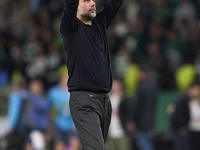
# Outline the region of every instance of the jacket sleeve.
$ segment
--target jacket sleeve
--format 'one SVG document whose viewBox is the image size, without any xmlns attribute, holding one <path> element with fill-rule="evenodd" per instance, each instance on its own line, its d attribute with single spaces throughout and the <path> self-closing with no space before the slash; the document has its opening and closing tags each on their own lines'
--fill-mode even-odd
<svg viewBox="0 0 200 150">
<path fill-rule="evenodd" d="M 103 23 L 101 24 L 105 24 L 104 25 L 107 30 L 114 19 L 117 13 L 120 8 L 120 7 L 122 4 L 123 0 L 108 0 L 105 4 L 103 9 L 98 13 L 96 17 Z"/>
<path fill-rule="evenodd" d="M 143 100 L 145 99 L 144 97 L 144 93 L 145 91 L 139 86 L 136 91 L 136 95 L 134 101 L 135 99 L 134 104 L 133 118 L 133 122 L 137 123 L 136 124 L 138 123 L 143 110 L 143 107 L 142 106 L 144 102 Z"/>
<path fill-rule="evenodd" d="M 12 93 L 9 97 L 8 113 L 8 124 L 10 129 L 13 130 L 14 130 L 17 124 L 19 118 L 21 106 L 21 101 L 20 97 L 16 94 Z"/>
<path fill-rule="evenodd" d="M 60 33 L 63 35 L 67 35 L 74 32 L 75 30 L 77 18 L 76 17 L 77 9 L 79 1 L 80 0 L 64 0 L 64 9 L 62 15 L 60 27 Z"/>
<path fill-rule="evenodd" d="M 178 129 L 182 128 L 183 127 L 187 127 L 190 117 L 189 110 L 188 102 L 189 104 L 189 99 L 185 96 L 186 97 L 181 97 L 176 101 L 175 106 L 175 111 L 172 116 L 172 127 L 177 130 Z"/>
</svg>

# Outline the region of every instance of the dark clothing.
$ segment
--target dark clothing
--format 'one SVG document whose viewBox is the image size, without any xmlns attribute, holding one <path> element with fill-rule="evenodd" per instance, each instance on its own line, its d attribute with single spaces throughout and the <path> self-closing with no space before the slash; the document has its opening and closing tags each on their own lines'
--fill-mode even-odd
<svg viewBox="0 0 200 150">
<path fill-rule="evenodd" d="M 200 132 L 196 132 L 190 131 L 190 142 L 191 150 L 200 150 L 200 143 L 199 145 L 200 137 Z"/>
<path fill-rule="evenodd" d="M 104 144 L 107 138 L 108 130 L 110 123 L 112 110 L 110 100 L 108 94 L 100 94 L 89 92 L 79 91 L 75 91 L 70 93 L 70 109 L 74 123 L 81 139 L 83 143 L 83 147 L 82 150 L 105 150 L 105 148 Z"/>
<path fill-rule="evenodd" d="M 173 133 L 174 139 L 173 137 L 174 150 L 190 150 L 189 139 L 189 132 L 187 129 L 186 132 L 181 134 L 177 131 L 174 131 Z M 195 149 L 190 149 L 193 150 Z"/>
<path fill-rule="evenodd" d="M 189 111 L 189 103 L 190 99 L 188 95 L 186 94 L 185 94 L 181 96 L 175 101 L 175 111 L 172 116 L 172 126 L 173 130 L 177 131 L 178 130 L 183 127 L 187 128 L 188 123 L 190 118 Z"/>
<path fill-rule="evenodd" d="M 130 132 L 128 130 L 127 132 L 126 125 L 132 118 L 133 110 L 132 105 L 133 107 L 133 100 L 128 98 L 124 98 L 120 103 L 119 108 L 119 115 L 121 124 L 124 130 L 128 133 Z"/>
<path fill-rule="evenodd" d="M 176 100 L 174 104 L 175 106 L 175 110 L 171 117 L 172 117 L 171 121 L 172 125 L 172 127 L 174 135 L 174 149 L 177 150 L 181 149 L 185 150 L 189 150 L 189 139 L 188 130 L 187 128 L 190 116 L 189 115 L 189 101 L 190 99 L 188 95 L 187 94 L 183 94 L 185 95 L 182 95 Z M 182 128 L 185 128 L 185 132 L 183 133 L 180 132 L 181 127 Z"/>
<path fill-rule="evenodd" d="M 136 92 L 135 103 L 134 109 L 135 109 L 133 117 L 133 120 L 136 124 L 138 129 L 141 130 L 148 131 L 146 130 L 152 129 L 154 121 L 155 108 L 157 100 L 158 90 L 157 83 L 156 85 L 153 81 L 147 80 L 143 81 L 140 81 L 137 88 Z"/>
<path fill-rule="evenodd" d="M 0 150 L 9 150 L 14 149 L 21 150 L 25 143 L 25 140 L 21 133 L 19 133 L 15 131 L 13 132 L 11 132 L 6 135 L 2 137 L 0 137 Z"/>
<path fill-rule="evenodd" d="M 174 135 L 174 149 L 177 150 L 181 149 L 185 150 L 189 150 L 190 148 L 189 142 L 190 144 L 189 137 L 189 132 L 187 127 L 190 119 L 189 110 L 189 103 L 190 99 L 188 95 L 187 94 L 183 94 L 185 95 L 182 95 L 176 100 L 174 104 L 175 106 L 175 110 L 171 117 L 172 117 L 171 121 L 172 125 L 172 127 Z M 185 132 L 181 132 L 184 128 Z"/>
<path fill-rule="evenodd" d="M 49 123 L 49 119 L 48 114 L 49 107 L 47 101 L 44 97 L 36 95 L 29 93 L 27 99 L 24 99 L 22 102 L 22 106 L 19 121 L 18 125 L 20 126 L 18 127 L 20 131 L 27 129 L 27 131 L 36 130 L 45 131 Z M 29 134 L 28 132 L 27 135 Z"/>
<path fill-rule="evenodd" d="M 138 84 L 138 86 L 136 90 L 135 104 L 133 110 L 134 110 L 133 115 L 133 122 L 135 123 L 138 130 L 137 134 L 136 135 L 136 143 L 138 148 L 142 150 L 153 150 L 155 149 L 150 137 L 148 133 L 153 127 L 155 112 L 155 108 L 157 100 L 158 93 L 158 89 L 157 84 L 150 80 L 151 79 L 147 79 L 145 80 L 141 80 Z"/>
<path fill-rule="evenodd" d="M 119 9 L 121 5 L 123 0 L 110 0 L 105 4 L 103 9 L 96 16 L 93 20 L 91 25 L 87 25 L 83 23 L 76 17 L 78 2 L 78 0 L 65 0 L 65 7 L 62 16 L 60 31 L 62 35 L 64 48 L 66 52 L 67 62 L 68 71 L 69 77 L 68 83 L 69 91 L 89 91 L 94 92 L 107 93 L 111 90 L 112 86 L 112 75 L 110 62 L 109 49 L 106 31 L 114 18 Z"/>
<path fill-rule="evenodd" d="M 55 141 L 58 142 L 62 142 L 66 144 L 66 145 L 70 145 L 69 140 L 70 142 L 70 139 L 74 137 L 77 138 L 78 138 L 77 133 L 75 131 L 71 130 L 64 130 L 66 131 L 61 130 L 57 130 L 55 137 Z"/>
</svg>

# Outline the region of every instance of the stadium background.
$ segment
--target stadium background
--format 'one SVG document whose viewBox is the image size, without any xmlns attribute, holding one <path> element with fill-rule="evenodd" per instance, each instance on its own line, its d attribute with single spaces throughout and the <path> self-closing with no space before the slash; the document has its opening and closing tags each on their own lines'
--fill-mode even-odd
<svg viewBox="0 0 200 150">
<path fill-rule="evenodd" d="M 110 47 L 114 77 L 122 80 L 124 86 L 123 91 L 126 97 L 134 97 L 134 93 L 137 86 L 138 76 L 138 70 L 140 65 L 146 66 L 151 72 L 153 78 L 157 81 L 160 88 L 159 99 L 156 106 L 155 115 L 155 124 L 154 126 L 155 134 L 164 138 L 170 138 L 170 119 L 166 111 L 168 104 L 174 100 L 178 94 L 184 92 L 193 81 L 199 80 L 200 72 L 200 6 L 200 1 L 196 0 L 124 0 L 124 4 L 118 14 L 108 31 L 108 35 Z M 0 115 L 1 116 L 0 122 L 5 122 L 4 117 L 7 116 L 7 110 L 8 96 L 11 91 L 11 85 L 13 81 L 17 80 L 20 75 L 24 75 L 28 81 L 34 78 L 38 77 L 42 79 L 44 83 L 46 91 L 57 82 L 57 71 L 59 67 L 66 63 L 65 56 L 62 45 L 62 40 L 59 31 L 60 20 L 63 8 L 63 0 L 1 0 L 0 3 Z M 97 0 L 96 3 L 99 11 L 102 7 L 105 0 Z M 1 127 L 0 132 L 3 131 Z"/>
</svg>

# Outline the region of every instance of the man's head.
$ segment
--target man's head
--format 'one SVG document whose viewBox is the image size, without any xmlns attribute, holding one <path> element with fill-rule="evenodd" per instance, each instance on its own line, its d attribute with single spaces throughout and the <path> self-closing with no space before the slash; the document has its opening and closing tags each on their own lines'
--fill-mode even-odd
<svg viewBox="0 0 200 150">
<path fill-rule="evenodd" d="M 77 11 L 77 18 L 82 21 L 82 22 L 87 24 L 91 24 L 92 19 L 95 17 L 96 17 L 96 6 L 94 0 L 79 0 L 79 5 Z"/>
<path fill-rule="evenodd" d="M 143 65 L 141 65 L 139 69 L 139 76 L 138 76 L 140 81 L 144 81 L 150 78 L 150 71 L 148 67 L 149 66 Z"/>
<path fill-rule="evenodd" d="M 30 92 L 36 95 L 42 95 L 43 93 L 43 89 L 44 91 L 43 87 L 44 89 L 42 81 L 39 79 L 33 79 L 35 80 L 31 80 L 29 84 L 29 86 Z"/>
<path fill-rule="evenodd" d="M 23 76 L 18 79 L 13 81 L 12 82 L 13 90 L 15 91 L 19 91 L 26 88 L 26 80 Z"/>
<path fill-rule="evenodd" d="M 195 83 L 191 85 L 188 90 L 188 94 L 190 98 L 198 98 L 198 97 L 200 93 L 200 84 L 196 83 Z"/>
</svg>

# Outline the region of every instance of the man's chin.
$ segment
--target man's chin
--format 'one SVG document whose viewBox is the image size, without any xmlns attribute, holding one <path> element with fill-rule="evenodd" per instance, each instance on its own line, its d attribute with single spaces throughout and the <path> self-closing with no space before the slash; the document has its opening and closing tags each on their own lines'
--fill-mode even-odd
<svg viewBox="0 0 200 150">
<path fill-rule="evenodd" d="M 96 13 L 92 13 L 94 14 L 90 14 L 91 19 L 95 18 L 96 17 Z"/>
<path fill-rule="evenodd" d="M 82 15 L 82 18 L 85 20 L 91 20 L 95 18 L 96 17 L 96 13 L 90 14 L 90 13 L 86 15 Z"/>
</svg>

